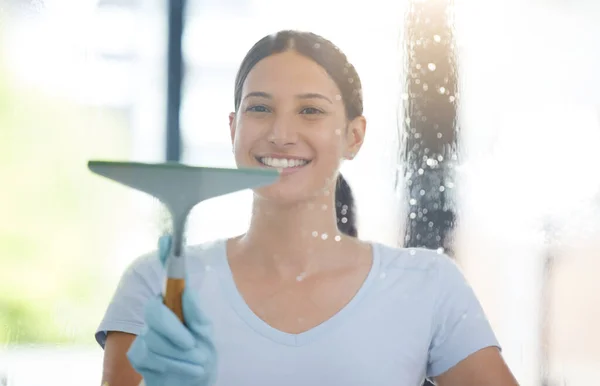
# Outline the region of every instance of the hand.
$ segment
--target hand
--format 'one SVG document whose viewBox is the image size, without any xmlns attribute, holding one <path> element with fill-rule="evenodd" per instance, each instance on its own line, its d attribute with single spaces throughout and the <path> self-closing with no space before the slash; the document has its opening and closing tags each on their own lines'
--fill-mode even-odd
<svg viewBox="0 0 600 386">
<path fill-rule="evenodd" d="M 179 320 L 175 314 L 164 305 L 161 298 L 157 298 L 150 300 L 145 309 L 145 317 L 146 329 L 134 341 L 127 354 L 128 359 L 136 371 L 142 375 L 147 386 L 208 386 L 214 384 L 216 373 L 216 352 L 211 335 L 211 325 L 208 319 L 202 312 L 195 294 L 186 288 L 183 293 L 182 301 L 185 327 Z M 163 236 L 159 241 L 159 257 L 164 265 L 170 246 L 170 236 Z"/>
</svg>

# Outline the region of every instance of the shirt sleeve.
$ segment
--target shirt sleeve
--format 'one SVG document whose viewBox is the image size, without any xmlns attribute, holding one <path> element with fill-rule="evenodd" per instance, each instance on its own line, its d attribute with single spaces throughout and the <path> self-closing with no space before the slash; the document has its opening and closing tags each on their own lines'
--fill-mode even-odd
<svg viewBox="0 0 600 386">
<path fill-rule="evenodd" d="M 105 313 L 103 318 L 96 331 L 95 338 L 99 345 L 104 348 L 108 331 L 118 331 L 137 335 L 141 333 L 144 326 L 144 309 L 148 300 L 161 294 L 162 286 L 166 276 L 161 264 L 155 252 L 136 259 L 126 270 L 122 276 Z"/>
<path fill-rule="evenodd" d="M 435 303 L 432 340 L 430 345 L 427 372 L 427 377 L 435 377 L 445 372 L 472 354 L 484 348 L 492 346 L 501 348 L 482 307 L 473 290 L 466 280 L 456 263 L 446 256 L 440 256 L 440 261 L 438 265 L 438 295 Z"/>
</svg>

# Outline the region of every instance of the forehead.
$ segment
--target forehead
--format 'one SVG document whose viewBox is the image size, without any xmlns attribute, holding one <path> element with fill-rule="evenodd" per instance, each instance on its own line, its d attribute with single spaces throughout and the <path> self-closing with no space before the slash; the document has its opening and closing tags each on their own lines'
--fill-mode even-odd
<svg viewBox="0 0 600 386">
<path fill-rule="evenodd" d="M 327 95 L 333 98 L 340 93 L 339 89 L 336 84 L 327 73 L 324 68 L 312 60 L 304 56 L 292 51 L 289 51 L 269 56 L 258 62 L 248 75 L 243 87 L 243 94 L 256 91 L 262 91 L 274 94 L 284 95 L 288 94 L 293 95 L 303 93 L 319 93 Z"/>
</svg>

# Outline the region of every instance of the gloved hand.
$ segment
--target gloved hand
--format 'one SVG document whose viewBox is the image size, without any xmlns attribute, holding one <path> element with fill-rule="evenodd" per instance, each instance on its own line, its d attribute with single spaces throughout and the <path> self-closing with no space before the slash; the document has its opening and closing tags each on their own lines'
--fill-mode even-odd
<svg viewBox="0 0 600 386">
<path fill-rule="evenodd" d="M 214 384 L 216 377 L 216 352 L 211 335 L 211 324 L 199 307 L 199 302 L 195 294 L 186 287 L 183 293 L 182 304 L 185 327 L 179 320 L 175 314 L 164 305 L 161 298 L 157 298 L 150 300 L 145 309 L 145 318 L 146 328 L 134 341 L 126 355 L 135 370 L 142 375 L 147 386 L 208 386 Z M 163 236 L 159 241 L 159 257 L 164 266 L 169 251 L 171 242 L 169 236 Z"/>
</svg>

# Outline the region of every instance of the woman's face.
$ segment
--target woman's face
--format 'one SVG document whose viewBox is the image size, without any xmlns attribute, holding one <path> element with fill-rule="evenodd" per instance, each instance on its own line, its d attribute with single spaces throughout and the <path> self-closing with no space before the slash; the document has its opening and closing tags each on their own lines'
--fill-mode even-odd
<svg viewBox="0 0 600 386">
<path fill-rule="evenodd" d="M 281 170 L 281 176 L 278 182 L 270 186 L 256 190 L 257 194 L 266 199 L 273 199 L 290 203 L 305 200 L 325 194 L 333 189 L 336 175 L 343 158 L 351 159 L 358 151 L 363 141 L 366 123 L 364 117 L 359 117 L 350 122 L 346 119 L 345 108 L 338 87 L 323 68 L 313 61 L 293 51 L 288 51 L 262 59 L 250 72 L 243 86 L 240 105 L 237 112 L 230 114 L 230 125 L 236 163 L 240 167 L 253 167 L 276 168 Z"/>
</svg>

